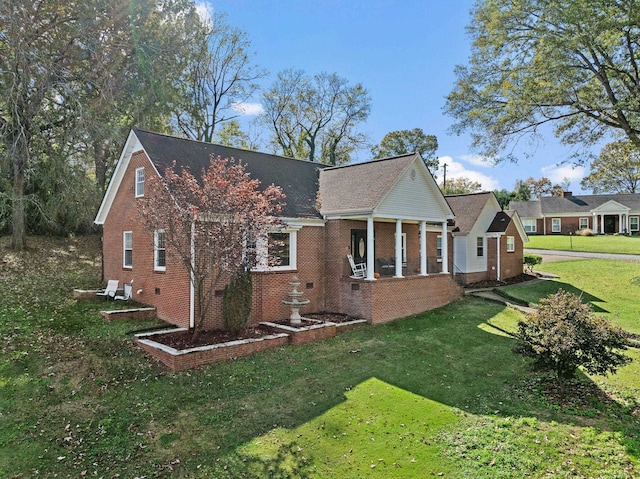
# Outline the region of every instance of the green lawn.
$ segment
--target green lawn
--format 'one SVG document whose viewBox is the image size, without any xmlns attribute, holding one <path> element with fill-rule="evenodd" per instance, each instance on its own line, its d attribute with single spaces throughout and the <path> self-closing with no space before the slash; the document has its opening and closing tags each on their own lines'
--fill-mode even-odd
<svg viewBox="0 0 640 479">
<path fill-rule="evenodd" d="M 632 254 L 640 254 L 640 236 L 606 235 L 608 236 L 578 236 L 550 235 L 546 236 L 538 235 L 529 235 L 529 242 L 525 244 L 525 248 L 538 249 L 545 249 L 567 251 L 598 252 L 609 253 Z"/>
<path fill-rule="evenodd" d="M 532 373 L 526 360 L 511 354 L 511 333 L 521 315 L 490 301 L 467 298 L 435 311 L 380 326 L 362 328 L 324 342 L 297 347 L 287 347 L 191 371 L 172 374 L 146 357 L 132 344 L 130 331 L 153 324 L 128 322 L 106 323 L 96 313 L 105 303 L 68 299 L 73 286 L 95 286 L 100 264 L 81 247 L 71 253 L 65 243 L 47 240 L 47 248 L 22 255 L 11 255 L 0 242 L 0 345 L 0 477 L 132 477 L 273 478 L 450 477 L 454 478 L 571 477 L 629 478 L 638 476 L 640 383 L 636 361 L 613 378 L 582 378 L 576 399 L 559 397 L 548 377 Z M 614 307 L 610 290 L 596 289 L 588 292 L 622 321 L 630 322 L 632 313 Z M 580 275 L 602 275 L 602 264 L 586 262 Z M 560 271 L 563 281 L 574 282 L 570 272 Z"/>
</svg>

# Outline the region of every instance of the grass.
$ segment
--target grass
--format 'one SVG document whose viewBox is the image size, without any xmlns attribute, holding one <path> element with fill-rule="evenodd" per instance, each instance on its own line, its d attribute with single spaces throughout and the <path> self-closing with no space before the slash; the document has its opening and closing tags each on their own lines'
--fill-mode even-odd
<svg viewBox="0 0 640 479">
<path fill-rule="evenodd" d="M 566 251 L 594 252 L 628 254 L 640 254 L 640 236 L 608 235 L 604 236 L 554 235 L 529 235 L 529 243 L 525 244 L 525 248 L 538 249 L 544 249 Z"/>
<path fill-rule="evenodd" d="M 333 339 L 299 347 L 287 347 L 191 371 L 169 373 L 133 346 L 129 332 L 153 323 L 127 322 L 105 323 L 97 313 L 104 302 L 69 300 L 71 288 L 96 286 L 100 266 L 90 251 L 91 238 L 77 240 L 77 251 L 70 253 L 66 242 L 41 241 L 35 251 L 13 256 L 0 241 L 0 410 L 0 477 L 215 477 L 219 478 L 410 477 L 587 477 L 620 478 L 637 476 L 640 449 L 639 382 L 634 363 L 612 378 L 584 378 L 576 385 L 582 392 L 574 400 L 556 395 L 547 377 L 531 373 L 528 361 L 511 354 L 511 338 L 520 314 L 490 301 L 463 299 L 443 308 L 382 326 L 361 328 Z M 610 302 L 610 294 L 597 289 L 591 295 Z"/>
</svg>

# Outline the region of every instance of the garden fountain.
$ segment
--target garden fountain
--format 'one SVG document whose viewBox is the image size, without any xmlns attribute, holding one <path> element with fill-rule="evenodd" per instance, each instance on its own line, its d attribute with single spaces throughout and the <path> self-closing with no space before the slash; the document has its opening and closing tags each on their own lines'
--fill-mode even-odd
<svg viewBox="0 0 640 479">
<path fill-rule="evenodd" d="M 299 327 L 302 325 L 302 319 L 299 312 L 300 308 L 308 304 L 311 300 L 302 298 L 303 293 L 298 291 L 297 287 L 301 284 L 296 276 L 293 276 L 289 284 L 291 285 L 292 289 L 287 295 L 291 298 L 287 300 L 282 300 L 282 303 L 291 307 L 290 326 Z"/>
</svg>

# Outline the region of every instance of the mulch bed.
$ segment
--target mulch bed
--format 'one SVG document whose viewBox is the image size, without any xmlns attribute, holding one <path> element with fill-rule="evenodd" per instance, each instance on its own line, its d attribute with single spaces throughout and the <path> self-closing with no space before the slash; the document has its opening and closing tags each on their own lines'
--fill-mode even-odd
<svg viewBox="0 0 640 479">
<path fill-rule="evenodd" d="M 353 317 L 346 314 L 325 312 L 321 312 L 319 313 L 314 313 L 304 314 L 305 319 L 306 318 L 328 322 L 339 323 L 343 323 L 357 320 L 362 318 Z"/>
<path fill-rule="evenodd" d="M 518 276 L 510 278 L 504 281 L 498 281 L 494 280 L 490 281 L 483 281 L 469 284 L 465 285 L 465 288 L 491 288 L 508 285 L 520 283 L 533 280 L 539 278 L 535 275 L 525 273 Z"/>
<path fill-rule="evenodd" d="M 204 346 L 224 343 L 237 340 L 259 338 L 270 335 L 272 333 L 258 327 L 252 327 L 238 333 L 233 333 L 221 330 L 213 330 L 201 331 L 194 340 L 192 331 L 181 331 L 155 335 L 150 338 L 157 342 L 175 348 L 173 349 L 181 350 Z"/>
</svg>

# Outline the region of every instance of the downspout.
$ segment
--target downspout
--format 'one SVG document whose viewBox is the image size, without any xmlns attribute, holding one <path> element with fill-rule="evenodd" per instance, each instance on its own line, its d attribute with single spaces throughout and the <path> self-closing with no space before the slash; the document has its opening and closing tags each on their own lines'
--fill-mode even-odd
<svg viewBox="0 0 640 479">
<path fill-rule="evenodd" d="M 194 276 L 193 272 L 195 267 L 195 224 L 196 223 L 192 222 L 191 229 L 191 249 L 190 253 L 191 257 L 191 268 L 189 273 L 190 277 L 190 302 L 189 321 L 190 329 L 195 329 L 195 293 Z"/>
<path fill-rule="evenodd" d="M 500 241 L 501 235 L 498 235 L 496 239 L 497 239 L 497 266 L 496 279 L 497 281 L 501 281 L 501 262 L 500 245 Z"/>
</svg>

